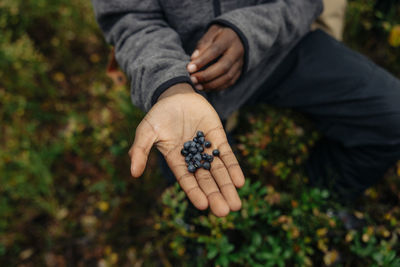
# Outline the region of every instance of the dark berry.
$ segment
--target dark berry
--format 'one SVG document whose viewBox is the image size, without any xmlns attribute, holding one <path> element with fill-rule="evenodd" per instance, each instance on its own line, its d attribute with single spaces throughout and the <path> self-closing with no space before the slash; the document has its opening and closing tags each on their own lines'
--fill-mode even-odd
<svg viewBox="0 0 400 267">
<path fill-rule="evenodd" d="M 208 155 L 209 154 L 206 153 L 202 154 L 202 158 L 203 160 L 207 160 L 208 156 Z"/>
<path fill-rule="evenodd" d="M 190 147 L 189 152 L 192 154 L 196 154 L 197 152 L 197 148 L 195 147 Z"/>
<path fill-rule="evenodd" d="M 198 143 L 196 145 L 197 150 L 199 147 L 202 147 L 202 145 Z"/>
<path fill-rule="evenodd" d="M 193 156 L 193 160 L 197 161 L 201 161 L 202 159 L 202 157 L 200 153 L 198 153 Z"/>
<path fill-rule="evenodd" d="M 195 161 L 193 165 L 196 169 L 197 167 L 197 169 L 202 167 L 202 165 L 200 161 Z"/>
<path fill-rule="evenodd" d="M 188 150 L 189 149 L 191 145 L 191 141 L 187 141 L 189 142 L 185 142 L 184 145 L 184 149 Z"/>
<path fill-rule="evenodd" d="M 204 150 L 205 149 L 201 146 L 199 147 L 198 148 L 198 152 L 202 153 Z"/>
<path fill-rule="evenodd" d="M 212 155 L 208 155 L 207 157 L 207 161 L 211 163 L 213 160 L 213 156 Z"/>
<path fill-rule="evenodd" d="M 197 137 L 204 137 L 204 133 L 201 131 L 197 131 Z"/>
<path fill-rule="evenodd" d="M 181 151 L 181 155 L 183 156 L 187 156 L 189 153 L 186 149 L 182 149 Z"/>
<path fill-rule="evenodd" d="M 198 142 L 199 144 L 203 144 L 205 142 L 205 138 L 202 136 L 203 137 L 198 137 Z"/>
<path fill-rule="evenodd" d="M 210 170 L 211 166 L 212 165 L 208 162 L 204 162 L 202 165 L 203 168 L 207 170 Z"/>
<path fill-rule="evenodd" d="M 217 149 L 216 149 L 212 151 L 212 154 L 215 156 L 219 156 L 220 155 L 220 151 Z"/>
<path fill-rule="evenodd" d="M 194 137 L 193 140 L 195 143 L 198 143 L 198 138 L 196 137 Z"/>
<path fill-rule="evenodd" d="M 188 154 L 185 158 L 185 162 L 187 162 L 188 163 L 192 160 L 193 156 L 192 154 Z"/>
<path fill-rule="evenodd" d="M 210 148 L 212 144 L 211 143 L 210 141 L 206 141 L 205 140 L 204 145 L 206 148 Z"/>
<path fill-rule="evenodd" d="M 188 167 L 188 171 L 191 173 L 194 173 L 196 171 L 196 167 L 194 165 L 190 164 Z"/>
<path fill-rule="evenodd" d="M 196 147 L 197 143 L 193 141 L 189 141 L 190 143 L 191 148 L 192 147 Z"/>
</svg>

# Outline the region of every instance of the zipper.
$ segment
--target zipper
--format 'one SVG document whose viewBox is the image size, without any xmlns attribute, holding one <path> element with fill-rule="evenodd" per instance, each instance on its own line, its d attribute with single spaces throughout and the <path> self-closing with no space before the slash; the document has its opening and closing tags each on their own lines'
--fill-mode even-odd
<svg viewBox="0 0 400 267">
<path fill-rule="evenodd" d="M 219 0 L 213 0 L 214 16 L 217 17 L 220 15 L 221 15 L 221 4 Z"/>
</svg>

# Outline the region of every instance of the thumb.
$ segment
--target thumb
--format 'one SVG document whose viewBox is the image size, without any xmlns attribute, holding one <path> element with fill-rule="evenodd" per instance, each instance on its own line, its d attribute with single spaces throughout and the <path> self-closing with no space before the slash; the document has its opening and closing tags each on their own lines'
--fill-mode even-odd
<svg viewBox="0 0 400 267">
<path fill-rule="evenodd" d="M 131 158 L 131 173 L 133 177 L 137 178 L 142 175 L 146 166 L 147 161 L 149 153 L 154 143 L 157 138 L 157 136 L 151 124 L 144 118 L 138 126 L 136 130 L 134 142 L 132 146 L 129 151 L 129 154 Z"/>
</svg>

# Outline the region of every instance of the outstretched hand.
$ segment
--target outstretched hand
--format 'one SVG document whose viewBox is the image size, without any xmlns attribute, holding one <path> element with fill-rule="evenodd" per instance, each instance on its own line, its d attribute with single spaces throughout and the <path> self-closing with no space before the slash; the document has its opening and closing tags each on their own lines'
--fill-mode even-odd
<svg viewBox="0 0 400 267">
<path fill-rule="evenodd" d="M 244 47 L 239 37 L 232 29 L 218 25 L 212 25 L 209 29 L 199 41 L 196 48 L 191 57 L 191 62 L 188 64 L 187 69 L 191 75 L 192 82 L 193 82 L 198 90 L 223 90 L 235 84 L 241 74 L 244 62 Z M 213 61 L 217 61 L 215 63 L 211 64 Z"/>
<path fill-rule="evenodd" d="M 155 144 L 157 148 L 162 153 L 180 185 L 196 208 L 205 210 L 209 205 L 211 210 L 216 216 L 225 216 L 231 211 L 235 211 L 241 209 L 241 202 L 236 189 L 244 185 L 244 176 L 236 158 L 231 149 L 219 118 L 213 107 L 200 95 L 194 92 L 189 84 L 179 84 L 170 88 L 163 94 L 137 127 L 134 142 L 129 152 L 131 159 L 131 170 L 132 176 L 137 177 L 141 176 L 144 170 L 151 147 Z M 180 153 L 184 142 L 192 139 L 198 130 L 203 131 L 207 140 L 212 141 L 212 146 L 209 150 L 220 149 L 220 156 L 214 158 L 210 171 L 200 168 L 194 174 L 189 173 L 184 158 Z"/>
</svg>

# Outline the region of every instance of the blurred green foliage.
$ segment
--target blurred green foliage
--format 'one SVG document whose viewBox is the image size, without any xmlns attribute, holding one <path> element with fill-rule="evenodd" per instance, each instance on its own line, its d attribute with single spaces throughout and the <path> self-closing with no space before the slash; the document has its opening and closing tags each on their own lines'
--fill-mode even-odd
<svg viewBox="0 0 400 267">
<path fill-rule="evenodd" d="M 400 2 L 397 0 L 350 0 L 348 6 L 346 28 L 344 34 L 345 43 L 351 47 L 365 54 L 377 63 L 390 71 L 399 78 L 400 74 L 400 29 Z"/>
<path fill-rule="evenodd" d="M 127 152 L 136 126 L 144 114 L 132 107 L 128 90 L 124 87 L 113 86 L 105 75 L 105 66 L 108 59 L 109 48 L 104 42 L 94 18 L 90 1 L 67 1 L 63 0 L 45 1 L 24 1 L 6 0 L 0 2 L 0 205 L 0 266 L 13 266 L 17 264 L 30 263 L 36 266 L 62 266 L 66 261 L 71 265 L 97 263 L 103 256 L 106 247 L 120 246 L 127 250 L 135 243 L 141 243 L 141 237 L 125 239 L 121 237 L 136 234 L 134 228 L 146 224 L 147 212 L 154 200 L 145 195 L 161 193 L 163 180 L 157 180 L 157 172 L 146 174 L 144 179 L 135 183 L 130 179 Z M 130 211 L 133 203 L 141 203 L 135 206 L 135 213 L 128 213 L 121 218 L 122 207 Z M 154 182 L 144 180 L 151 175 L 156 176 Z M 115 227 L 125 223 L 125 228 Z"/>
<path fill-rule="evenodd" d="M 109 51 L 95 22 L 90 1 L 67 0 L 1 0 L 0 8 L 0 266 L 118 266 L 163 265 L 167 266 L 217 264 L 224 266 L 232 264 L 243 265 L 297 266 L 342 264 L 346 266 L 399 266 L 399 246 L 396 241 L 400 232 L 399 185 L 400 165 L 388 172 L 385 181 L 367 191 L 355 214 L 367 220 L 367 226 L 361 229 L 348 231 L 331 211 L 338 205 L 329 201 L 328 192 L 306 188 L 307 177 L 302 173 L 300 165 L 306 158 L 309 149 L 319 137 L 310 124 L 297 114 L 267 107 L 244 111 L 241 116 L 240 129 L 235 136 L 238 142 L 237 151 L 248 177 L 246 185 L 240 192 L 243 199 L 243 209 L 222 219 L 194 210 L 176 186 L 165 190 L 165 182 L 156 168 L 156 155 L 150 157 L 149 170 L 141 179 L 133 181 L 129 174 L 129 161 L 127 154 L 135 129 L 143 114 L 131 105 L 128 87 L 113 85 L 104 73 Z M 388 9 L 370 0 L 352 0 L 349 4 L 345 41 L 352 47 L 364 53 L 399 77 L 400 73 L 400 6 Z"/>
</svg>

